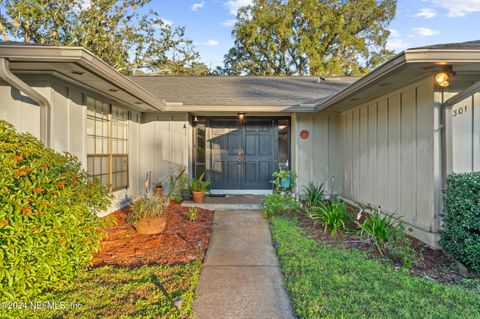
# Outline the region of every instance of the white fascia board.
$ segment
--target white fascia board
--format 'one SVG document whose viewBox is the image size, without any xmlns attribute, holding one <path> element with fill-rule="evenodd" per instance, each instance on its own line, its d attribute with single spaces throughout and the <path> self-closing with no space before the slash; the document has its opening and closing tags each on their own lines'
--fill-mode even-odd
<svg viewBox="0 0 480 319">
<path fill-rule="evenodd" d="M 357 92 L 388 76 L 407 64 L 420 63 L 434 63 L 440 65 L 458 63 L 480 63 L 480 50 L 452 49 L 408 49 L 390 60 L 381 65 L 377 68 L 338 93 L 326 100 L 318 103 L 316 106 L 316 112 L 327 108 L 340 101 L 352 96 Z"/>
<path fill-rule="evenodd" d="M 436 63 L 440 65 L 444 64 L 461 63 L 480 63 L 480 50 L 450 49 L 410 49 L 405 51 L 406 59 L 406 63 Z"/>
<path fill-rule="evenodd" d="M 379 67 L 353 83 L 344 89 L 324 101 L 320 102 L 315 105 L 315 110 L 320 111 L 327 108 L 332 105 L 352 95 L 356 92 L 369 85 L 385 77 L 399 68 L 404 66 L 406 62 L 405 54 L 406 53 L 402 52 L 392 59 L 379 66 Z"/>
</svg>

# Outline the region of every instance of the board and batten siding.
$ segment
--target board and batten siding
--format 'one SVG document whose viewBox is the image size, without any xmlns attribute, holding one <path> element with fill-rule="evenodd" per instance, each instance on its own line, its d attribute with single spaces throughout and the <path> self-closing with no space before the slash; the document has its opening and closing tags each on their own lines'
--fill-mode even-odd
<svg viewBox="0 0 480 319">
<path fill-rule="evenodd" d="M 51 125 L 51 147 L 58 151 L 66 151 L 78 157 L 84 167 L 87 168 L 87 147 L 86 114 L 87 109 L 85 101 L 87 95 L 110 104 L 127 109 L 127 107 L 114 102 L 105 97 L 54 78 L 52 80 L 51 101 L 52 112 Z M 138 177 L 139 158 L 140 122 L 140 114 L 130 109 L 128 120 L 128 140 L 127 145 L 129 178 L 128 188 L 119 190 L 113 193 L 113 200 L 110 209 L 102 214 L 113 212 L 126 205 L 136 196 L 142 193 L 143 189 L 143 181 L 140 181 Z"/>
<path fill-rule="evenodd" d="M 48 99 L 51 106 L 51 123 L 50 146 L 58 152 L 68 152 L 77 157 L 86 170 L 87 166 L 86 135 L 86 113 L 85 96 L 88 95 L 111 104 L 126 108 L 125 104 L 121 106 L 105 97 L 82 88 L 50 76 L 32 75 L 26 75 L 21 78 Z M 0 108 L 0 118 L 14 125 L 19 132 L 27 132 L 38 138 L 40 137 L 40 107 L 28 97 L 4 82 L 0 82 L 0 94 L 2 101 Z M 140 158 L 139 142 L 140 138 L 140 113 L 131 110 L 128 124 L 129 188 L 113 192 L 114 200 L 109 210 L 100 215 L 114 211 L 123 206 L 134 197 L 143 191 L 143 180 L 140 180 L 138 170 Z"/>
<path fill-rule="evenodd" d="M 28 97 L 24 95 L 18 90 L 12 87 L 5 82 L 0 80 L 0 92 L 1 100 L 0 111 L 0 118 L 15 126 L 18 132 L 27 132 L 40 139 L 40 107 Z M 28 81 L 29 85 L 33 87 L 38 92 L 44 96 L 49 98 L 50 94 L 49 80 L 35 80 L 33 81 Z"/>
<path fill-rule="evenodd" d="M 174 172 L 179 165 L 186 167 L 188 173 L 190 170 L 192 143 L 192 129 L 188 119 L 188 113 L 164 114 L 152 114 L 148 113 L 143 115 L 142 124 L 140 130 L 141 139 L 140 142 L 140 152 L 141 156 L 140 167 L 138 171 L 138 175 L 143 185 L 147 173 L 151 171 L 152 177 L 152 183 L 164 179 Z"/>
<path fill-rule="evenodd" d="M 341 113 L 341 132 L 344 168 L 343 197 L 359 203 L 381 208 L 385 212 L 393 214 L 412 226 L 418 237 L 430 244 L 434 245 L 436 229 L 434 203 L 434 168 L 433 164 L 434 148 L 434 115 L 433 102 L 434 98 L 433 85 L 430 80 L 424 80 L 389 93 L 369 102 Z"/>
<path fill-rule="evenodd" d="M 447 173 L 467 173 L 476 171 L 480 171 L 480 93 L 477 93 L 452 106 L 449 113 L 450 119 L 450 126 L 447 126 L 448 133 L 447 134 L 449 140 L 447 143 Z M 446 98 L 450 97 L 453 93 L 446 93 Z"/>
<path fill-rule="evenodd" d="M 343 190 L 343 175 L 340 133 L 340 114 L 336 113 L 318 112 L 320 113 L 298 113 L 294 116 L 292 126 L 292 144 L 294 145 L 293 156 L 293 166 L 298 175 L 298 189 L 301 193 L 304 187 L 311 181 L 324 184 L 326 193 L 330 193 L 341 194 Z M 303 129 L 309 132 L 309 137 L 305 140 L 298 136 Z"/>
</svg>

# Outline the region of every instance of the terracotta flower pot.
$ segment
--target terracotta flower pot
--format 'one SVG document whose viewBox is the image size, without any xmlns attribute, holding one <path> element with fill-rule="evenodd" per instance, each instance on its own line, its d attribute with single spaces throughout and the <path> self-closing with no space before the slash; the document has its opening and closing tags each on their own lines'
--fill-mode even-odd
<svg viewBox="0 0 480 319">
<path fill-rule="evenodd" d="M 204 201 L 204 193 L 200 191 L 192 191 L 193 199 L 194 202 L 197 203 L 203 203 Z"/>
<path fill-rule="evenodd" d="M 156 194 L 159 198 L 163 198 L 163 187 L 156 187 Z"/>
<path fill-rule="evenodd" d="M 138 233 L 143 234 L 157 234 L 163 232 L 166 226 L 166 217 L 155 217 L 151 218 L 144 218 L 139 220 L 135 228 Z"/>
</svg>

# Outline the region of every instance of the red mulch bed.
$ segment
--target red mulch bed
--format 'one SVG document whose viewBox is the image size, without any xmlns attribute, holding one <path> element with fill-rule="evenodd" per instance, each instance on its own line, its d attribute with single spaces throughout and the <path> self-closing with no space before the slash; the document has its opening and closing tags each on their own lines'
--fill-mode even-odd
<svg viewBox="0 0 480 319">
<path fill-rule="evenodd" d="M 107 230 L 108 236 L 101 244 L 100 251 L 94 257 L 93 266 L 109 265 L 133 267 L 148 264 L 169 264 L 186 263 L 195 260 L 203 260 L 211 236 L 214 212 L 198 208 L 197 219 L 193 222 L 188 220 L 187 215 L 188 209 L 177 204 L 171 204 L 167 210 L 167 224 L 165 229 L 161 234 L 145 235 L 138 234 L 132 226 L 125 221 L 129 206 L 110 215 L 118 222 Z"/>
<path fill-rule="evenodd" d="M 450 257 L 440 250 L 433 250 L 420 241 L 415 238 L 408 236 L 412 243 L 412 248 L 416 251 L 418 258 L 417 262 L 408 270 L 413 275 L 429 278 L 441 283 L 452 284 L 459 283 L 463 278 L 469 277 L 460 272 L 453 258 Z M 380 255 L 370 240 L 361 237 L 353 233 L 344 233 L 340 230 L 335 237 L 330 236 L 329 232 L 325 233 L 322 225 L 317 224 L 298 211 L 292 215 L 299 221 L 299 225 L 306 230 L 309 237 L 322 242 L 328 245 L 337 246 L 342 246 L 348 249 L 356 249 L 369 252 L 372 258 L 381 258 L 385 259 L 386 257 Z M 402 264 L 393 260 L 393 266 L 397 268 L 403 267 Z M 355 215 L 355 208 L 349 206 L 349 211 Z M 355 225 L 349 225 L 354 229 L 358 226 Z"/>
</svg>

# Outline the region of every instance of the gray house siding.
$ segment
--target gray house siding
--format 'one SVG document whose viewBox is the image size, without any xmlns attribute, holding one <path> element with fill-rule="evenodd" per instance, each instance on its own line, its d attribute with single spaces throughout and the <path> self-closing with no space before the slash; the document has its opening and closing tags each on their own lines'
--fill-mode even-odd
<svg viewBox="0 0 480 319">
<path fill-rule="evenodd" d="M 439 210 L 436 206 L 435 183 L 434 177 L 436 168 L 434 164 L 435 136 L 434 90 L 432 80 L 428 78 L 390 92 L 385 92 L 382 96 L 340 113 L 309 113 L 297 114 L 297 122 L 295 133 L 297 147 L 296 156 L 296 169 L 299 175 L 299 191 L 310 180 L 325 184 L 326 190 L 331 193 L 333 177 L 335 182 L 334 192 L 349 200 L 374 207 L 380 207 L 385 212 L 394 214 L 413 228 L 413 234 L 433 247 L 438 238 L 439 222 Z M 300 130 L 309 130 L 310 138 L 303 140 L 299 138 Z"/>
<path fill-rule="evenodd" d="M 141 137 L 139 145 L 139 153 L 141 156 L 138 176 L 143 180 L 148 172 L 152 172 L 152 182 L 161 180 L 173 173 L 178 165 L 184 166 L 188 169 L 191 169 L 192 129 L 189 123 L 187 113 L 161 114 L 145 113 L 143 117 L 140 133 Z"/>
<path fill-rule="evenodd" d="M 20 77 L 49 100 L 52 108 L 51 125 L 51 147 L 60 152 L 68 152 L 78 157 L 84 168 L 87 168 L 86 135 L 86 107 L 84 100 L 86 95 L 91 96 L 111 104 L 129 109 L 127 105 L 119 105 L 108 98 L 50 76 L 30 75 Z M 4 119 L 14 125 L 18 131 L 30 133 L 36 137 L 40 137 L 40 107 L 28 98 L 4 82 L 0 82 L 0 96 L 2 96 L 2 104 L 0 108 L 0 119 Z M 140 149 L 140 113 L 131 110 L 130 118 L 128 122 L 129 188 L 113 192 L 114 200 L 109 212 L 114 211 L 125 205 L 127 201 L 143 191 L 143 179 L 139 173 Z"/>
<path fill-rule="evenodd" d="M 476 171 L 480 171 L 480 93 L 476 93 L 456 104 L 449 110 L 447 115 L 450 121 L 447 126 L 447 173 L 466 173 Z M 445 100 L 477 81 L 476 79 L 464 79 L 460 78 L 453 81 L 452 85 L 444 95 Z"/>
<path fill-rule="evenodd" d="M 23 95 L 17 90 L 13 88 L 6 83 L 0 80 L 0 95 L 2 99 L 0 110 L 0 118 L 5 119 L 17 128 L 18 131 L 23 132 L 28 132 L 39 138 L 40 136 L 40 107 L 34 103 L 31 99 Z M 50 90 L 49 81 L 45 80 L 28 81 L 32 87 L 43 95 L 48 97 L 50 94 Z"/>
<path fill-rule="evenodd" d="M 344 166 L 344 196 L 357 202 L 377 207 L 400 218 L 413 227 L 415 235 L 433 246 L 438 234 L 438 211 L 436 215 L 434 204 L 434 113 L 433 102 L 434 98 L 433 83 L 428 79 L 413 84 L 396 91 L 387 93 L 379 98 L 342 113 L 342 131 Z"/>
<path fill-rule="evenodd" d="M 333 113 L 321 112 L 319 113 L 297 113 L 294 117 L 292 128 L 292 145 L 294 145 L 294 151 L 293 153 L 295 170 L 298 174 L 299 192 L 310 181 L 320 183 L 324 183 L 326 192 L 330 193 L 343 194 L 343 178 L 344 174 L 343 170 L 342 141 L 340 140 L 341 120 L 339 113 Z M 302 139 L 299 135 L 302 130 L 308 131 L 310 136 L 306 139 Z"/>
</svg>

